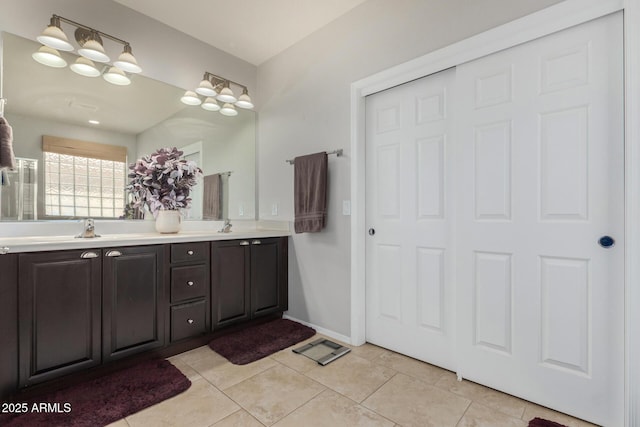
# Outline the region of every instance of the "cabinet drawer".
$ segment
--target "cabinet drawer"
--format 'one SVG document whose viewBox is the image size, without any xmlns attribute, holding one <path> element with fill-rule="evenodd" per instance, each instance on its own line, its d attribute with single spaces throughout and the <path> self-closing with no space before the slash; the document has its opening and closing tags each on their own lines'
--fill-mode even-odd
<svg viewBox="0 0 640 427">
<path fill-rule="evenodd" d="M 208 242 L 198 242 L 194 243 L 189 243 L 171 244 L 171 263 L 186 262 L 203 262 L 207 261 L 209 255 Z"/>
<path fill-rule="evenodd" d="M 193 265 L 195 266 L 173 267 L 171 270 L 171 302 L 173 303 L 199 297 L 205 297 L 207 294 L 207 269 L 206 265 Z"/>
<path fill-rule="evenodd" d="M 177 341 L 186 338 L 203 334 L 207 332 L 206 319 L 206 300 L 201 300 L 196 302 L 171 307 L 171 341 Z"/>
</svg>

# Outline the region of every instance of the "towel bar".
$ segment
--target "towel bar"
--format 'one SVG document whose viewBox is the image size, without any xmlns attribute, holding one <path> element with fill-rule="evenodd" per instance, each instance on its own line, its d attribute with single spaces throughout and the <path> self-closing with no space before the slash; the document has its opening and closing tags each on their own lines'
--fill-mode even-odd
<svg viewBox="0 0 640 427">
<path fill-rule="evenodd" d="M 341 157 L 343 154 L 343 149 L 338 149 L 325 153 L 328 155 L 336 154 L 337 157 Z M 295 161 L 294 159 L 289 159 L 285 161 L 292 165 L 296 162 Z"/>
</svg>

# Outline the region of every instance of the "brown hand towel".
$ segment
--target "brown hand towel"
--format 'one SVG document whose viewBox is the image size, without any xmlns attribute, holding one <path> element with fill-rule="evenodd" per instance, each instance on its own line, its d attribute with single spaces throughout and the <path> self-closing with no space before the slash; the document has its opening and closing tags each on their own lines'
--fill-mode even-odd
<svg viewBox="0 0 640 427">
<path fill-rule="evenodd" d="M 0 117 L 0 169 L 5 169 L 16 170 L 16 163 L 13 148 L 13 137 L 12 128 L 4 117 Z"/>
<path fill-rule="evenodd" d="M 216 220 L 222 219 L 222 182 L 220 174 L 213 174 L 204 177 L 203 184 L 203 219 Z"/>
<path fill-rule="evenodd" d="M 325 227 L 326 219 L 327 168 L 327 154 L 324 152 L 294 158 L 294 201 L 295 215 L 294 228 L 296 233 L 309 232 L 319 232 Z"/>
</svg>

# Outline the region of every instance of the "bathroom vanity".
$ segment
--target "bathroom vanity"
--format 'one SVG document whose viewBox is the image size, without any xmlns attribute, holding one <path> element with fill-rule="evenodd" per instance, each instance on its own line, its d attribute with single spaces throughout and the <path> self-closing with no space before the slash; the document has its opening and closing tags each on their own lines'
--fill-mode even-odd
<svg viewBox="0 0 640 427">
<path fill-rule="evenodd" d="M 54 236 L 19 237 L 3 239 L 0 246 L 9 248 L 9 252 L 0 256 L 0 396 L 6 396 L 24 388 L 80 372 L 155 352 L 166 355 L 201 346 L 227 326 L 249 324 L 255 319 L 287 310 L 287 274 L 288 230 L 252 230 L 244 233 L 188 232 L 171 235 L 153 233 L 115 234 L 93 239 L 77 239 Z"/>
</svg>

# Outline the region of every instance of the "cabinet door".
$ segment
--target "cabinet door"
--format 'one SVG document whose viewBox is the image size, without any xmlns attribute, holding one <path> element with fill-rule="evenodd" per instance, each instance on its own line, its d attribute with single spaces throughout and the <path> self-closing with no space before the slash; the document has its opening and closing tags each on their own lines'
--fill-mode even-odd
<svg viewBox="0 0 640 427">
<path fill-rule="evenodd" d="M 213 326 L 215 328 L 250 319 L 249 266 L 248 258 L 249 250 L 249 241 L 241 240 L 216 242 L 212 242 L 212 258 L 211 269 L 212 291 L 211 299 Z"/>
<path fill-rule="evenodd" d="M 19 288 L 18 292 L 20 316 L 19 330 L 20 336 L 20 359 L 19 380 L 20 386 L 26 386 L 96 365 L 100 364 L 100 320 L 101 310 L 100 303 L 101 265 L 100 250 L 86 250 L 19 254 Z"/>
<path fill-rule="evenodd" d="M 104 249 L 103 298 L 103 357 L 105 361 L 116 359 L 164 345 L 164 319 L 165 307 L 161 263 L 163 252 L 163 246 L 140 246 L 109 249 Z"/>
<path fill-rule="evenodd" d="M 18 385 L 18 315 L 17 280 L 18 262 L 16 254 L 0 255 L 0 295 L 0 399 L 16 390 Z"/>
<path fill-rule="evenodd" d="M 288 307 L 287 252 L 287 238 L 268 238 L 266 239 L 252 239 L 250 248 L 251 282 L 251 310 L 252 318 L 272 313 L 285 311 Z"/>
</svg>

